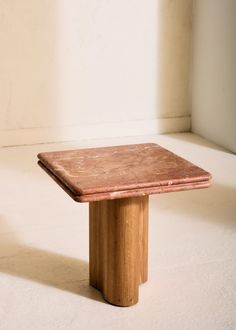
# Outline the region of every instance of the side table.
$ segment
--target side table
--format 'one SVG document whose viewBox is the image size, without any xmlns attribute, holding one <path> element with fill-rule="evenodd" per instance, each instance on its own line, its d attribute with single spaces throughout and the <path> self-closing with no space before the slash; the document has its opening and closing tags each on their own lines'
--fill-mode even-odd
<svg viewBox="0 0 236 330">
<path fill-rule="evenodd" d="M 139 285 L 147 281 L 148 275 L 148 195 L 154 194 L 210 187 L 211 175 L 197 166 L 154 143 L 141 144 L 72 150 L 40 153 L 38 157 L 40 166 L 77 202 L 89 202 L 89 262 L 90 284 L 102 292 L 104 299 L 112 304 L 120 306 L 129 306 L 138 303 Z"/>
</svg>

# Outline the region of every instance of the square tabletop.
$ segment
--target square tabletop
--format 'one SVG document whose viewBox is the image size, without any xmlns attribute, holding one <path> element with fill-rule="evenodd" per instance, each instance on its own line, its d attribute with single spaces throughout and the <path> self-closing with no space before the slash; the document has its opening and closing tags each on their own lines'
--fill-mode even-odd
<svg viewBox="0 0 236 330">
<path fill-rule="evenodd" d="M 93 148 L 50 152 L 46 152 L 38 154 L 39 164 L 73 199 L 79 202 L 87 202 L 148 195 L 151 194 L 194 189 L 201 188 L 205 188 L 210 185 L 211 177 L 209 173 L 188 161 L 154 143 L 148 143 L 144 144 L 140 144 Z"/>
</svg>

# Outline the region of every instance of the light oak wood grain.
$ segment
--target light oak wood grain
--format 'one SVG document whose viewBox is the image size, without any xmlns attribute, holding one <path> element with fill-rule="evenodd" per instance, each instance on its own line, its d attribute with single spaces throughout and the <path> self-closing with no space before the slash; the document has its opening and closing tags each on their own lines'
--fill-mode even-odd
<svg viewBox="0 0 236 330">
<path fill-rule="evenodd" d="M 148 272 L 147 268 L 148 258 L 148 196 L 93 202 L 89 203 L 90 238 L 90 284 L 101 291 L 105 299 L 112 304 L 120 306 L 129 306 L 138 303 L 139 284 L 147 281 Z"/>
</svg>

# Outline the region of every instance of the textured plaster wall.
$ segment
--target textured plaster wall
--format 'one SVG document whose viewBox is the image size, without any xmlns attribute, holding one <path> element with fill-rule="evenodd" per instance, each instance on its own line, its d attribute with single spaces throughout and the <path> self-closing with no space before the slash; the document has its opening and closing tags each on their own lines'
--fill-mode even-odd
<svg viewBox="0 0 236 330">
<path fill-rule="evenodd" d="M 0 1 L 0 145 L 6 145 L 115 136 L 149 134 L 161 132 L 189 130 L 190 125 L 189 108 L 189 73 L 191 46 L 191 26 L 192 0 L 152 0 L 148 1 L 140 0 L 121 1 L 113 0 L 90 1 L 78 0 L 63 1 L 27 0 Z"/>
</svg>

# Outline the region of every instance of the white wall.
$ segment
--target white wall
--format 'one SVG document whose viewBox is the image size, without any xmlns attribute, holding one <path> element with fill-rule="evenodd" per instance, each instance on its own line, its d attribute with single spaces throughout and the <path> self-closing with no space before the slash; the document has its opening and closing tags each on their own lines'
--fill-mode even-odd
<svg viewBox="0 0 236 330">
<path fill-rule="evenodd" d="M 150 134 L 171 131 L 185 131 L 190 129 L 189 102 L 189 74 L 191 46 L 191 24 L 192 0 L 128 0 L 68 0 L 49 1 L 45 0 L 0 1 L 0 145 L 7 145 L 115 136 Z"/>
<path fill-rule="evenodd" d="M 193 99 L 192 122 L 193 131 L 235 152 L 236 152 L 236 0 L 195 0 L 194 37 L 193 86 Z"/>
</svg>

